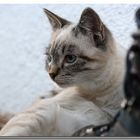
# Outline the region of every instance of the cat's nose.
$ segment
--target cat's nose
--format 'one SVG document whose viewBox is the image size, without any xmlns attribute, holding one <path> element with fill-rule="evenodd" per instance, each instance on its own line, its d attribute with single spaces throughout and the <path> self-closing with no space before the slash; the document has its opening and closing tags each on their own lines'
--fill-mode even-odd
<svg viewBox="0 0 140 140">
<path fill-rule="evenodd" d="M 49 73 L 50 77 L 54 80 L 57 74 L 58 73 Z"/>
<path fill-rule="evenodd" d="M 52 64 L 49 68 L 49 72 L 48 72 L 51 78 L 54 80 L 57 75 L 58 75 L 59 69 L 59 68 L 53 65 Z"/>
</svg>

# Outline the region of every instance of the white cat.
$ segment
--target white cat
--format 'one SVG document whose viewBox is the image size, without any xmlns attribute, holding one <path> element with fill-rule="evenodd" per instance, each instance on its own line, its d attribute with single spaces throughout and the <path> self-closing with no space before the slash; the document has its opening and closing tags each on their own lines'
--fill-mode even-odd
<svg viewBox="0 0 140 140">
<path fill-rule="evenodd" d="M 106 26 L 105 26 L 96 12 L 90 8 L 86 8 L 82 13 L 78 24 L 74 24 L 64 19 L 45 9 L 44 10 L 51 24 L 53 30 L 52 35 L 49 46 L 46 52 L 47 56 L 46 67 L 49 74 L 53 81 L 59 85 L 62 89 L 59 91 L 55 91 L 55 95 L 49 98 L 41 98 L 36 101 L 28 108 L 24 111 L 16 115 L 4 126 L 0 132 L 0 136 L 70 136 L 76 131 L 85 126 L 92 124 L 96 126 L 110 122 L 119 109 L 120 108 L 120 104 L 123 98 L 123 81 L 125 69 L 125 64 L 124 66 L 125 58 L 125 50 L 118 45 L 116 43 L 111 33 Z"/>
</svg>

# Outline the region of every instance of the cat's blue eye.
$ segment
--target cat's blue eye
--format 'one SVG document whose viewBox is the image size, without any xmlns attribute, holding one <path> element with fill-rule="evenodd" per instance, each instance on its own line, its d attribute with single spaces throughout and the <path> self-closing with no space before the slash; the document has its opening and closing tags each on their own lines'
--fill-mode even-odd
<svg viewBox="0 0 140 140">
<path fill-rule="evenodd" d="M 77 60 L 77 56 L 73 55 L 66 55 L 65 58 L 65 62 L 68 63 L 73 63 Z"/>
</svg>

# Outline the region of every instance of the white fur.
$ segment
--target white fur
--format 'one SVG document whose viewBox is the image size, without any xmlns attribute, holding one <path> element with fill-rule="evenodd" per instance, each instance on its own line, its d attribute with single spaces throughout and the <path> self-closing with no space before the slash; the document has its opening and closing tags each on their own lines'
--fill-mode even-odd
<svg viewBox="0 0 140 140">
<path fill-rule="evenodd" d="M 95 125 L 99 125 L 105 123 L 106 123 L 112 119 L 97 106 L 91 102 L 86 100 L 78 96 L 74 88 L 70 88 L 72 89 L 67 89 L 67 91 L 64 91 L 55 97 L 48 99 L 41 100 L 36 103 L 30 108 L 25 111 L 25 112 L 18 115 L 9 121 L 9 123 L 4 127 L 0 133 L 0 135 L 5 136 L 70 136 L 77 130 L 87 125 L 93 124 Z M 67 92 L 68 96 L 65 95 L 64 92 Z M 14 124 L 18 124 L 18 126 L 16 125 Z M 21 126 L 24 125 L 24 127 Z M 42 109 L 39 108 L 41 107 Z"/>
</svg>

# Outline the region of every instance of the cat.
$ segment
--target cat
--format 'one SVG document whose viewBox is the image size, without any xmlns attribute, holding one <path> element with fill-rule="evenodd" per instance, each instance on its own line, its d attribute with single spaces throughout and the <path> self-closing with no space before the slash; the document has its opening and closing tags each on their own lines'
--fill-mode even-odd
<svg viewBox="0 0 140 140">
<path fill-rule="evenodd" d="M 29 107 L 16 115 L 9 120 L 0 131 L 0 136 L 72 136 L 72 134 L 81 128 L 91 124 L 95 126 L 110 122 L 120 108 L 120 104 L 123 99 L 123 81 L 125 70 L 125 49 L 117 44 L 111 32 L 102 21 L 98 14 L 92 9 L 88 7 L 83 10 L 79 22 L 75 24 L 57 15 L 46 9 L 43 10 L 47 16 L 52 28 L 52 33 L 49 45 L 46 51 L 46 68 L 50 77 L 61 89 L 52 92 L 52 96 L 48 98 L 43 96 L 38 99 Z"/>
<path fill-rule="evenodd" d="M 0 129 L 2 129 L 5 124 L 15 115 L 15 113 L 9 112 L 4 112 L 0 110 Z"/>
</svg>

